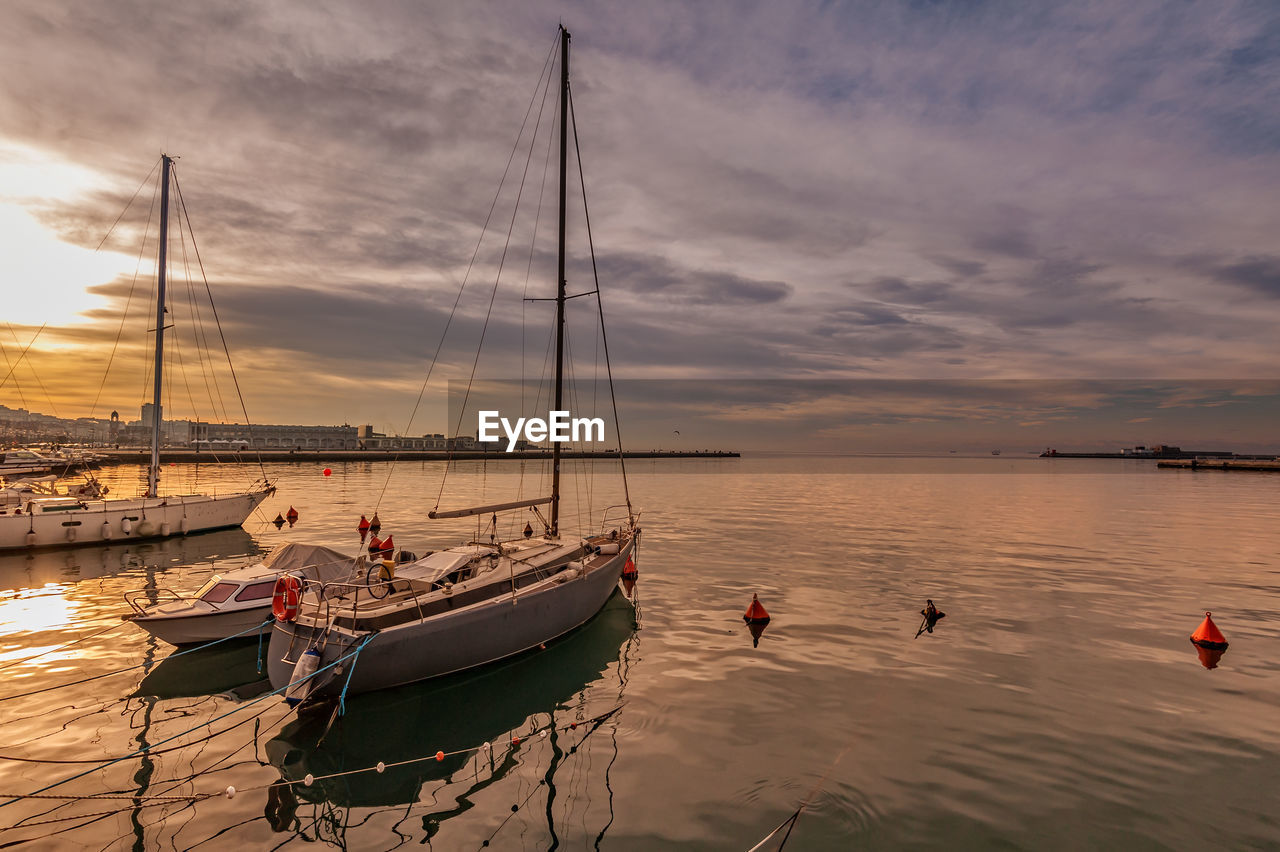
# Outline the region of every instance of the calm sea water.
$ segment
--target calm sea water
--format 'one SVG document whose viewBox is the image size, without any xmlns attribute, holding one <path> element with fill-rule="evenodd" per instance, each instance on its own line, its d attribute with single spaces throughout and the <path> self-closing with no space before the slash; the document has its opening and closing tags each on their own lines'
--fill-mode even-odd
<svg viewBox="0 0 1280 852">
<path fill-rule="evenodd" d="M 336 464 L 326 479 L 322 463 L 268 466 L 281 491 L 242 529 L 161 543 L 0 557 L 0 794 L 27 793 L 86 772 L 49 793 L 123 795 L 108 801 L 23 800 L 0 807 L 0 844 L 31 838 L 37 848 L 271 848 L 317 842 L 345 848 L 533 849 L 748 850 L 804 804 L 787 849 L 1180 849 L 1280 847 L 1274 787 L 1280 737 L 1280 476 L 1157 470 L 1152 462 L 1004 458 L 758 458 L 630 463 L 632 498 L 643 509 L 637 608 L 619 594 L 590 625 L 544 650 L 462 678 L 348 699 L 345 716 L 294 714 L 260 681 L 255 640 L 182 656 L 127 624 L 64 649 L 59 646 L 115 624 L 129 589 L 195 590 L 210 575 L 290 539 L 357 550 L 356 521 L 375 507 L 399 545 L 421 550 L 461 541 L 469 527 L 427 522 L 442 485 L 439 464 Z M 511 493 L 538 494 L 543 476 L 531 465 L 472 463 L 451 472 L 442 508 Z M 609 464 L 571 463 L 566 516 L 573 525 L 617 501 Z M 168 467 L 168 486 L 221 489 L 248 482 L 255 469 Z M 1232 645 L 1210 671 L 1187 638 L 1209 609 Z M 774 617 L 756 647 L 741 619 L 754 591 Z M 135 798 L 221 791 L 232 784 L 242 793 L 192 804 Z M 926 597 L 947 613 L 933 633 L 914 638 Z M 134 490 L 138 469 L 104 471 L 118 492 Z M 22 698 L 15 695 L 131 666 L 136 669 Z M 302 518 L 292 531 L 265 522 L 293 504 Z M 269 794 L 264 786 L 310 773 L 320 780 Z M 148 743 L 157 751 L 97 768 Z M 414 762 L 363 773 L 378 763 Z"/>
</svg>

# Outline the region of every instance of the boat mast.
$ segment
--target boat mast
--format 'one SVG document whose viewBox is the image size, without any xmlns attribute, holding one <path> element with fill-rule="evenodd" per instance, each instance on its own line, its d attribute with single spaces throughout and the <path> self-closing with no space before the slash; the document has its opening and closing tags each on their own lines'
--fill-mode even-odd
<svg viewBox="0 0 1280 852">
<path fill-rule="evenodd" d="M 162 393 L 162 374 L 165 313 L 166 265 L 170 171 L 172 159 L 162 153 L 161 207 L 160 214 L 156 327 L 155 333 L 153 415 L 150 463 L 148 473 L 147 497 L 158 497 L 159 463 L 159 454 L 162 419 L 161 397 Z"/>
<path fill-rule="evenodd" d="M 559 186 L 559 229 L 556 325 L 556 363 L 554 399 L 554 411 L 563 411 L 563 354 L 566 290 L 565 270 L 566 254 L 566 185 L 567 163 L 567 124 L 569 89 L 569 51 L 570 33 L 561 25 L 560 163 Z M 560 496 L 560 469 L 561 457 L 560 442 L 553 441 L 553 463 L 552 496 L 550 512 L 550 536 L 558 536 L 558 523 Z"/>
</svg>

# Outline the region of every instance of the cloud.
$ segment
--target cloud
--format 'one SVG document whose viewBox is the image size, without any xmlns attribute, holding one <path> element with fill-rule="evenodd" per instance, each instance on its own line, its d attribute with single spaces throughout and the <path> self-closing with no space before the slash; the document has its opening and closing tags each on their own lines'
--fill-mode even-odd
<svg viewBox="0 0 1280 852">
<path fill-rule="evenodd" d="M 483 367 L 500 374 L 539 369 L 551 314 L 543 302 L 555 285 L 554 102 L 537 87 L 561 15 L 574 33 L 574 106 L 615 369 L 630 376 L 1049 378 L 1136 376 L 1243 379 L 1272 376 L 1280 262 L 1274 251 L 1280 148 L 1274 105 L 1280 94 L 1280 12 L 1262 3 L 1101 5 L 799 3 L 746 9 L 728 2 L 615 9 L 605 16 L 591 3 L 439 7 L 385 0 L 359 6 L 243 3 L 180 5 L 10 2 L 0 8 L 0 43 L 8 74 L 0 95 L 0 143 L 26 146 L 95 175 L 84 192 L 21 200 L 44 225 L 73 245 L 94 248 L 162 149 L 174 154 L 203 259 L 233 348 L 272 359 L 245 368 L 270 419 L 330 420 L 332 406 L 408 411 L 463 279 L 468 282 L 441 358 L 450 377 L 466 370 L 502 265 Z M 127 289 L 118 281 L 97 290 L 108 306 L 59 321 L 33 353 L 69 405 L 91 391 L 67 364 L 97 361 L 114 339 Z M 568 215 L 571 290 L 594 289 L 583 215 L 576 206 Z M 572 343 L 585 368 L 594 364 L 593 318 L 584 298 L 570 304 Z M 104 249 L 135 259 L 144 224 L 131 214 Z M 358 376 L 379 390 L 376 403 L 349 391 Z M 580 197 L 573 156 L 570 198 Z"/>
</svg>

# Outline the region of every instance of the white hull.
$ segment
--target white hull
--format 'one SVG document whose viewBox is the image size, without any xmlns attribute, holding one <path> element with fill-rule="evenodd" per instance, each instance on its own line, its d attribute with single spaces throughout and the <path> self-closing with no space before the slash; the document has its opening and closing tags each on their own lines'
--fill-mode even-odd
<svg viewBox="0 0 1280 852">
<path fill-rule="evenodd" d="M 186 495 L 151 498 L 92 500 L 77 501 L 66 498 L 34 499 L 17 514 L 9 513 L 0 515 L 0 550 L 15 550 L 157 538 L 239 526 L 273 489 L 261 490 L 220 496 Z"/>
<path fill-rule="evenodd" d="M 248 631 L 265 623 L 271 615 L 271 602 L 268 598 L 264 605 L 194 616 L 189 615 L 173 616 L 125 616 L 129 620 L 161 640 L 175 646 L 206 643 L 243 633 L 245 638 L 256 638 L 257 634 Z"/>
</svg>

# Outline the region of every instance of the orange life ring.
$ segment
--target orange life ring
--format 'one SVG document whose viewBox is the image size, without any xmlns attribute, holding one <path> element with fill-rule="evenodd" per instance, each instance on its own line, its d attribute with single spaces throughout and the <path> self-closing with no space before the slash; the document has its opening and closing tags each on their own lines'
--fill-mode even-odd
<svg viewBox="0 0 1280 852">
<path fill-rule="evenodd" d="M 273 591 L 272 602 L 272 614 L 277 621 L 288 622 L 294 621 L 298 614 L 302 591 L 301 581 L 297 577 L 286 574 L 277 578 Z"/>
</svg>

